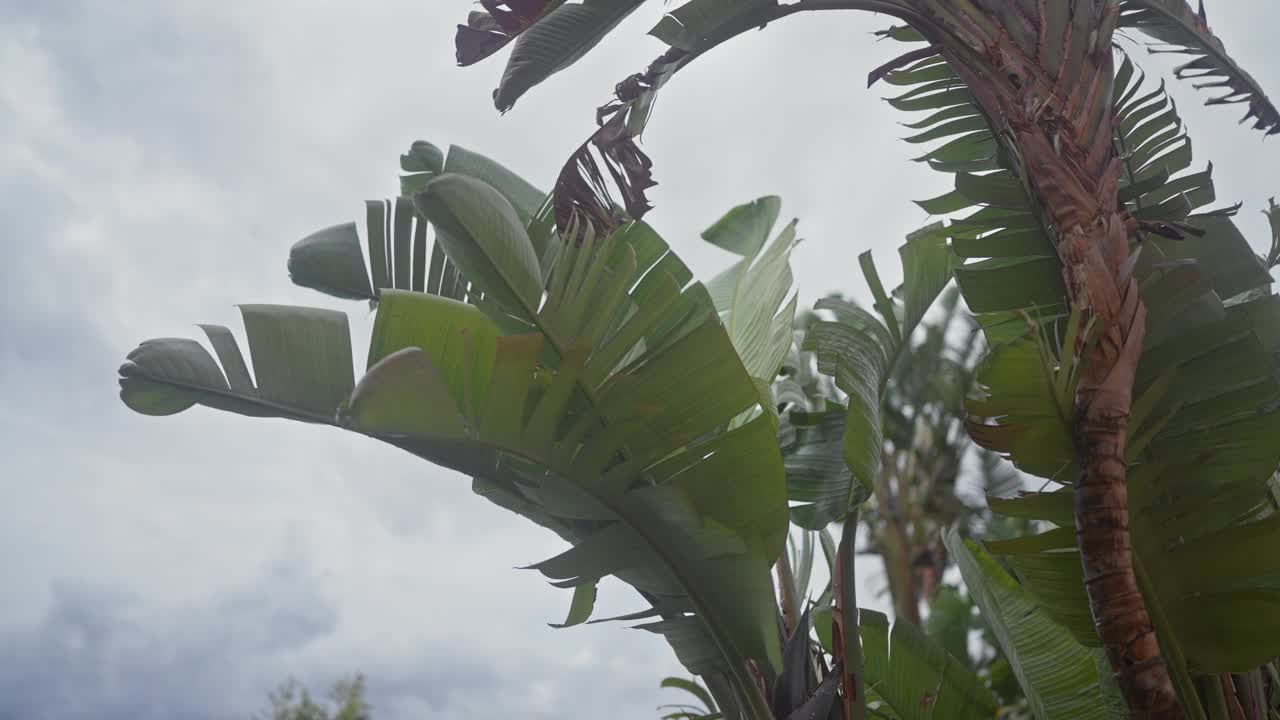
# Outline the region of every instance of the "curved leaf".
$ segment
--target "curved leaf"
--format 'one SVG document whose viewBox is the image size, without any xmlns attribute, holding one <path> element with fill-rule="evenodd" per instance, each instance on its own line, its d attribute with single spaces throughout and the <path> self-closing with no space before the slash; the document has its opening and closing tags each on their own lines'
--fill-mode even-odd
<svg viewBox="0 0 1280 720">
<path fill-rule="evenodd" d="M 908 622 L 900 621 L 893 624 L 892 631 L 887 616 L 864 608 L 859 613 L 865 672 L 868 686 L 891 707 L 901 720 L 925 720 L 933 718 L 988 720 L 996 715 L 998 705 L 993 695 L 972 672 L 924 634 L 922 630 Z"/>
<path fill-rule="evenodd" d="M 945 537 L 947 548 L 955 559 L 970 593 L 1007 658 L 1037 720 L 1104 720 L 1114 717 L 1109 711 L 1099 684 L 1098 668 L 1092 651 L 1076 643 L 1069 633 L 1048 617 L 1037 604 L 996 562 L 974 543 L 962 540 L 958 532 L 952 529 Z"/>
<path fill-rule="evenodd" d="M 429 182 L 444 173 L 465 175 L 489 184 L 511 203 L 520 219 L 532 232 L 539 231 L 536 242 L 531 239 L 534 255 L 541 257 L 551 233 L 540 232 L 537 215 L 547 195 L 496 161 L 458 146 L 450 146 L 447 157 L 435 145 L 417 140 L 401 158 L 403 196 L 391 201 L 367 201 L 366 224 L 369 263 L 367 267 L 355 222 L 319 230 L 296 243 L 290 250 L 288 266 L 292 282 L 336 297 L 376 301 L 384 288 L 416 291 L 476 303 L 501 322 L 506 313 L 519 310 L 482 302 L 482 293 L 459 274 L 457 266 L 445 255 L 437 227 L 434 241 L 429 241 L 427 218 L 416 215 L 410 195 L 423 190 Z"/>
<path fill-rule="evenodd" d="M 733 209 L 702 235 L 707 241 L 740 254 L 744 258 L 709 281 L 707 289 L 749 374 L 765 388 L 774 380 L 791 345 L 796 305 L 789 255 L 798 242 L 795 233 L 796 221 L 790 223 L 766 250 L 764 245 L 777 217 L 780 201 L 775 197 L 767 197 Z M 791 300 L 783 305 L 788 294 L 792 294 Z"/>
<path fill-rule="evenodd" d="M 911 235 L 899 251 L 903 263 L 904 283 L 898 294 L 907 299 L 902 305 L 884 293 L 868 252 L 861 259 L 866 279 L 879 299 L 877 307 L 885 323 L 853 304 L 834 298 L 825 298 L 815 303 L 815 309 L 832 311 L 835 321 L 817 320 L 810 325 L 803 349 L 815 352 L 819 370 L 834 377 L 837 387 L 849 396 L 844 439 L 844 457 L 857 483 L 846 490 L 847 509 L 864 499 L 874 486 L 882 460 L 883 432 L 881 409 L 884 390 L 895 364 L 923 315 L 949 280 L 952 271 L 951 256 L 944 237 L 936 234 L 936 226 Z M 899 325 L 899 317 L 906 320 L 905 328 Z"/>
<path fill-rule="evenodd" d="M 274 305 L 241 305 L 257 385 L 252 384 L 241 352 L 226 327 L 204 326 L 222 366 L 198 342 L 184 339 L 147 340 L 129 354 L 120 371 L 121 398 L 132 410 L 149 415 L 171 415 L 197 404 L 247 415 L 284 418 L 332 424 L 336 409 L 354 387 L 350 340 L 346 315 L 335 311 Z M 299 357 L 309 358 L 307 363 L 297 363 Z"/>
<path fill-rule="evenodd" d="M 1222 89 L 1223 94 L 1205 101 L 1209 105 L 1247 103 L 1247 111 L 1241 122 L 1254 120 L 1253 127 L 1269 134 L 1280 133 L 1280 110 L 1269 100 L 1256 80 L 1228 55 L 1223 44 L 1208 26 L 1202 1 L 1198 13 L 1184 0 L 1125 0 L 1121 5 L 1120 27 L 1137 29 L 1164 43 L 1164 47 L 1153 48 L 1152 52 L 1174 52 L 1190 55 L 1192 59 L 1175 70 L 1177 77 L 1208 81 L 1196 84 L 1197 88 Z"/>
<path fill-rule="evenodd" d="M 466 25 L 458 25 L 455 41 L 456 60 L 460 66 L 475 64 L 493 54 L 556 8 L 563 4 L 565 0 L 483 0 L 481 4 L 487 9 L 483 12 L 477 11 L 470 12 Z"/>
<path fill-rule="evenodd" d="M 879 472 L 882 450 L 882 431 L 880 417 L 880 390 L 888 375 L 894 343 L 884 326 L 867 312 L 842 301 L 828 298 L 819 301 L 814 308 L 820 310 L 830 310 L 838 314 L 835 321 L 819 320 L 812 324 L 806 337 L 804 349 L 814 351 L 819 370 L 834 377 L 837 387 L 848 395 L 848 408 L 844 436 L 844 458 L 856 483 L 845 491 L 846 505 L 841 512 L 846 512 L 859 496 L 866 498 Z"/>
<path fill-rule="evenodd" d="M 813 530 L 824 528 L 844 516 L 851 504 L 856 505 L 870 494 L 860 483 L 855 483 L 848 464 L 843 460 L 846 410 L 838 406 L 831 410 L 819 413 L 794 412 L 783 415 L 780 421 L 779 439 L 786 471 L 788 498 L 793 504 L 791 511 L 792 521 L 801 527 Z M 855 496 L 850 500 L 850 488 L 855 488 Z"/>
<path fill-rule="evenodd" d="M 419 212 L 441 230 L 438 240 L 463 275 L 501 303 L 530 317 L 537 313 L 542 292 L 541 270 L 524 226 L 510 203 L 487 183 L 464 175 L 446 174 L 433 180 L 413 199 Z"/>
<path fill-rule="evenodd" d="M 553 74 L 568 67 L 583 57 L 610 31 L 645 0 L 585 0 L 580 3 L 561 4 L 520 35 L 516 42 L 499 85 L 494 94 L 494 104 L 502 113 L 512 108 L 521 95 Z"/>
<path fill-rule="evenodd" d="M 717 707 L 710 693 L 695 681 L 677 677 L 668 677 L 661 680 L 660 688 L 672 688 L 682 690 L 692 695 L 702 703 L 708 714 L 717 712 Z"/>
</svg>

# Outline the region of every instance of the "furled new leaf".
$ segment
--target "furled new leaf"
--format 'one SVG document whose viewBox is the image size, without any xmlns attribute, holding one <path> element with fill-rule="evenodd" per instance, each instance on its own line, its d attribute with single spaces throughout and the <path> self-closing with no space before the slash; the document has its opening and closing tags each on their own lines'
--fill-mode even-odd
<svg viewBox="0 0 1280 720">
<path fill-rule="evenodd" d="M 431 232 L 426 217 L 416 214 L 410 196 L 424 189 L 429 182 L 443 174 L 463 175 L 483 181 L 505 197 L 532 235 L 537 228 L 537 213 L 547 195 L 490 158 L 457 146 L 450 146 L 447 156 L 432 144 L 418 140 L 401 159 L 403 196 L 391 201 L 370 201 L 366 203 L 367 265 L 361 247 L 361 238 L 355 222 L 337 225 L 309 235 L 291 247 L 288 265 L 291 278 L 296 284 L 342 298 L 376 301 L 382 289 L 391 288 L 427 293 L 479 304 L 496 319 L 519 310 L 485 302 L 478 290 L 468 292 L 472 285 L 443 251 L 448 241 L 438 226 Z M 544 233 L 533 246 L 535 256 L 542 257 L 547 239 Z"/>
</svg>

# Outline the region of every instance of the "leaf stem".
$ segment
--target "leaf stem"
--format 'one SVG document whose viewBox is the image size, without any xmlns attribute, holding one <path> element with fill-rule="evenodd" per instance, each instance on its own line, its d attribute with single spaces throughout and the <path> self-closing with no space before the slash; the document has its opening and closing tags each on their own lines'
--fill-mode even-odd
<svg viewBox="0 0 1280 720">
<path fill-rule="evenodd" d="M 837 563 L 835 570 L 834 591 L 840 623 L 838 628 L 840 640 L 837 644 L 844 675 L 843 682 L 846 717 L 850 720 L 868 720 L 864 683 L 857 600 L 855 540 L 860 510 L 856 508 L 845 517 L 839 548 L 836 555 Z"/>
<path fill-rule="evenodd" d="M 779 586 L 779 595 L 780 605 L 785 632 L 790 635 L 796 627 L 797 620 L 800 610 L 799 591 L 790 556 L 790 549 L 789 544 L 784 547 L 776 565 L 776 569 Z"/>
</svg>

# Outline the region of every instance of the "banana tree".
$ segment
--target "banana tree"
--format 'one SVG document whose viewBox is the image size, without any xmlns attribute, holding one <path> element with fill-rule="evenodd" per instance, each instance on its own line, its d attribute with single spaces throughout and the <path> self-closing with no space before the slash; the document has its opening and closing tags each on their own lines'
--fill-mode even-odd
<svg viewBox="0 0 1280 720">
<path fill-rule="evenodd" d="M 980 349 L 979 337 L 960 308 L 955 288 L 942 293 L 935 319 L 922 322 L 915 339 L 908 341 L 884 384 L 880 412 L 883 445 L 880 470 L 868 487 L 855 487 L 868 502 L 860 514 L 869 534 L 871 552 L 880 555 L 895 616 L 920 625 L 920 604 L 929 604 L 949 563 L 941 530 L 957 524 L 976 531 L 990 523 L 986 506 L 959 491 L 962 467 L 974 449 L 965 432 L 964 396 L 972 382 L 972 369 Z M 850 471 L 842 466 L 841 451 L 845 420 L 842 393 L 813 377 L 813 354 L 796 347 L 785 363 L 774 393 L 786 410 L 780 429 L 791 499 L 822 502 L 853 482 Z M 1021 481 L 1017 473 L 998 469 L 999 457 L 983 451 L 975 460 L 981 472 L 966 472 L 975 488 L 1002 497 L 1017 491 Z M 793 522 L 804 528 L 821 529 L 833 516 L 813 503 L 792 507 Z M 806 331 L 822 318 L 807 312 L 799 321 Z M 824 302 L 844 303 L 843 297 L 834 296 Z"/>
<path fill-rule="evenodd" d="M 1118 112 L 1135 99 L 1124 95 L 1126 64 L 1117 69 L 1111 41 L 1117 29 L 1132 29 L 1192 58 L 1175 73 L 1223 90 L 1209 104 L 1246 104 L 1245 119 L 1267 134 L 1280 132 L 1280 113 L 1249 74 L 1233 61 L 1200 13 L 1180 0 L 1098 0 L 1064 3 L 946 0 L 801 0 L 795 3 L 692 0 L 672 10 L 652 32 L 670 48 L 646 69 L 618 84 L 618 101 L 600 109 L 601 127 L 565 167 L 555 202 L 607 226 L 611 201 L 592 154 L 602 156 L 631 212 L 643 212 L 651 165 L 633 142 L 649 118 L 655 94 L 682 66 L 745 30 L 800 12 L 848 9 L 880 11 L 907 23 L 895 35 L 924 44 L 870 73 L 870 81 L 892 75 L 919 85 L 903 103 L 936 111 L 923 125 L 948 142 L 925 157 L 940 170 L 957 173 L 957 191 L 937 208 L 950 213 L 977 204 L 981 209 L 947 228 L 943 236 L 968 247 L 970 261 L 956 271 L 970 308 L 983 315 L 990 340 L 1021 334 L 1021 314 L 1031 307 L 1035 322 L 1051 324 L 1062 350 L 1054 359 L 1057 412 L 1039 406 L 1033 419 L 1052 415 L 1058 456 L 1024 460 L 1024 465 L 1055 461 L 1046 474 L 1070 484 L 1083 591 L 1095 633 L 1132 711 L 1139 717 L 1179 717 L 1201 702 L 1185 676 L 1190 669 L 1166 627 L 1158 636 L 1147 605 L 1175 588 L 1139 582 L 1130 530 L 1129 468 L 1144 450 L 1180 450 L 1129 436 L 1152 409 L 1134 405 L 1134 390 L 1176 387 L 1166 399 L 1190 407 L 1224 396 L 1162 374 L 1191 362 L 1186 351 L 1151 360 L 1154 349 L 1235 318 L 1234 331 L 1260 334 L 1251 320 L 1269 303 L 1265 297 L 1244 311 L 1227 304 L 1241 284 L 1249 291 L 1257 262 L 1225 271 L 1220 265 L 1241 254 L 1208 242 L 1171 246 L 1163 238 L 1234 237 L 1224 213 L 1186 220 L 1205 194 L 1205 174 L 1174 176 L 1191 147 L 1144 94 L 1126 121 Z M 578 25 L 550 21 L 571 11 L 620 18 L 640 3 L 603 1 L 571 6 L 553 2 L 531 3 L 554 9 L 527 29 L 519 83 L 514 81 L 515 53 L 497 94 L 504 109 L 528 87 L 576 59 L 613 27 L 609 22 Z M 1036 442 L 1013 421 L 1001 441 L 980 426 L 976 434 L 1017 458 L 1007 444 L 1037 445 L 1046 428 L 1037 426 Z M 1270 417 L 1269 399 L 1236 388 L 1234 411 Z M 1217 454 L 1256 457 L 1268 476 L 1278 460 L 1254 446 L 1234 454 L 1214 445 Z M 1241 489 L 1231 511 L 1246 512 L 1257 497 Z M 1224 364 L 1209 373 L 1222 375 L 1234 360 L 1226 351 L 1209 356 Z M 1211 637 L 1222 624 L 1203 614 L 1200 633 Z M 1170 464 L 1161 471 L 1148 461 L 1142 473 L 1167 479 Z M 1196 349 L 1223 346 L 1201 335 Z M 1194 318 L 1190 325 L 1167 325 L 1173 316 Z"/>
<path fill-rule="evenodd" d="M 1114 143 L 1121 153 L 1118 197 L 1136 231 L 1135 251 L 1121 268 L 1145 298 L 1144 341 L 1136 352 L 1132 432 L 1123 456 L 1128 523 L 1138 586 L 1153 613 L 1155 634 L 1170 661 L 1174 683 L 1189 716 L 1203 717 L 1202 703 L 1213 709 L 1214 693 L 1198 698 L 1194 676 L 1253 668 L 1273 654 L 1280 638 L 1265 629 L 1243 642 L 1218 613 L 1182 607 L 1192 566 L 1168 564 L 1169 524 L 1152 516 L 1181 517 L 1182 539 L 1224 554 L 1243 552 L 1249 544 L 1225 531 L 1251 524 L 1250 506 L 1266 501 L 1260 486 L 1280 459 L 1265 443 L 1227 453 L 1232 473 L 1214 473 L 1212 482 L 1236 487 L 1231 499 L 1170 472 L 1184 450 L 1206 460 L 1227 448 L 1201 433 L 1216 428 L 1247 446 L 1244 424 L 1227 427 L 1251 413 L 1258 424 L 1274 422 L 1264 379 L 1269 376 L 1270 278 L 1229 219 L 1235 209 L 1201 210 L 1215 199 L 1211 169 L 1191 173 L 1190 142 L 1174 107 L 1162 90 L 1145 87 L 1140 73 L 1126 57 L 1117 69 L 1112 96 Z M 915 87 L 893 102 L 933 114 L 919 125 L 923 134 L 948 141 L 928 159 L 957 174 L 955 192 L 920 204 L 941 212 L 981 208 L 948 227 L 958 254 L 983 259 L 958 268 L 957 279 L 992 341 L 1000 344 L 978 375 L 988 395 L 971 403 L 971 432 L 979 443 L 1006 454 L 1028 472 L 1075 485 L 1056 496 L 1068 510 L 1054 522 L 1081 529 L 1079 506 L 1093 492 L 1080 482 L 1080 410 L 1071 406 L 1089 384 L 1090 352 L 1108 341 L 1101 320 L 1086 320 L 1082 307 L 1052 282 L 1065 275 L 1053 252 L 1053 229 L 1036 220 L 1035 197 L 1013 171 L 973 175 L 974 166 L 994 160 L 981 146 L 996 147 L 995 137 L 978 132 L 956 138 L 955 117 L 976 116 L 977 108 L 916 91 L 929 82 L 920 73 L 944 74 L 937 66 L 917 65 L 892 74 L 900 85 Z M 1051 550 L 1088 548 L 1063 530 L 1037 540 L 1035 562 L 1049 559 L 1068 576 L 1037 575 L 1033 560 L 1015 560 L 1017 574 L 1046 606 L 1062 607 L 1064 597 L 1047 598 L 1048 581 L 1070 590 L 1077 639 L 1092 647 L 1100 642 L 1095 597 L 1119 594 L 1112 574 L 1086 584 L 1089 571 Z M 1212 587 L 1220 604 L 1257 601 L 1267 584 L 1261 576 L 1245 571 Z M 1237 395 L 1238 406 L 1223 406 L 1239 384 L 1256 385 L 1247 400 Z M 1227 506 L 1222 515 L 1204 512 L 1206 492 Z M 1212 651 L 1184 638 L 1191 634 L 1215 638 Z M 1014 512 L 1018 515 L 1050 520 L 1044 513 Z M 1233 342 L 1246 348 L 1238 352 L 1225 347 Z M 1029 320 L 1036 330 L 1024 337 Z M 1248 457 L 1258 465 L 1241 467 Z"/>
</svg>

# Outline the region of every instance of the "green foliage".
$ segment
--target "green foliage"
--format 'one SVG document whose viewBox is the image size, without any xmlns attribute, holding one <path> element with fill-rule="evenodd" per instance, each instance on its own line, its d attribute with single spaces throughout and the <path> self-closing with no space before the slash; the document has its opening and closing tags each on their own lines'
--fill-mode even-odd
<svg viewBox="0 0 1280 720">
<path fill-rule="evenodd" d="M 769 388 L 776 377 L 791 346 L 797 299 L 793 289 L 793 276 L 789 261 L 791 252 L 797 244 L 796 221 L 792 221 L 766 249 L 766 243 L 777 219 L 781 204 L 780 198 L 766 197 L 733 209 L 702 235 L 705 240 L 740 256 L 740 260 L 708 282 L 707 289 L 746 368 L 760 390 L 763 404 L 774 410 Z"/>
<path fill-rule="evenodd" d="M 661 720 L 722 720 L 725 716 L 719 710 L 709 691 L 704 688 L 695 680 L 689 680 L 677 677 L 668 677 L 661 680 L 660 687 L 680 690 L 694 697 L 701 707 L 685 704 L 671 704 L 660 706 L 660 710 L 666 711 Z"/>
<path fill-rule="evenodd" d="M 1176 69 L 1175 74 L 1179 79 L 1188 78 L 1206 82 L 1197 82 L 1196 88 L 1220 89 L 1220 94 L 1207 100 L 1206 105 L 1246 103 L 1247 111 L 1241 122 L 1252 120 L 1255 128 L 1270 134 L 1280 133 L 1280 114 L 1255 79 L 1231 58 L 1220 39 L 1208 27 L 1203 0 L 1197 13 L 1185 0 L 1126 0 L 1121 3 L 1120 27 L 1130 27 L 1142 31 L 1161 43 L 1151 51 L 1187 54 L 1191 59 Z"/>
<path fill-rule="evenodd" d="M 476 492 L 553 530 L 575 546 L 533 567 L 560 586 L 577 588 L 566 625 L 587 619 L 597 579 L 613 573 L 635 586 L 665 617 L 640 627 L 666 636 L 693 672 L 740 672 L 745 657 L 776 667 L 780 653 L 768 570 L 782 549 L 787 523 L 782 461 L 768 417 L 728 425 L 759 403 L 759 391 L 744 369 L 707 293 L 652 229 L 635 222 L 612 237 L 561 246 L 546 274 L 536 262 L 526 226 L 505 196 L 477 178 L 446 173 L 427 182 L 414 200 L 420 218 L 436 228 L 438 241 L 464 278 L 468 302 L 380 284 L 367 372 L 355 383 L 345 314 L 301 308 L 243 307 L 257 385 L 252 383 L 236 342 L 225 328 L 207 328 L 222 366 L 193 340 L 145 342 L 121 369 L 122 398 L 135 410 L 168 415 L 198 404 L 248 415 L 281 417 L 331 424 L 376 438 L 473 476 Z M 355 275 L 335 265 L 355 261 L 352 252 L 308 276 Z M 517 335 L 495 317 L 522 320 Z"/>
<path fill-rule="evenodd" d="M 975 543 L 962 540 L 956 531 L 947 534 L 947 546 L 954 557 L 968 588 L 999 644 L 1028 701 L 1031 710 L 1039 720 L 1105 718 L 1112 717 L 1099 684 L 1099 672 L 1094 652 L 1078 644 L 1064 628 L 1052 620 L 1027 592 Z"/>
<path fill-rule="evenodd" d="M 823 509 L 813 522 L 820 526 L 839 518 L 871 493 L 878 478 L 882 461 L 883 427 L 881 416 L 882 395 L 900 355 L 924 312 L 949 280 L 951 267 L 949 252 L 945 242 L 928 234 L 915 234 L 898 250 L 903 262 L 905 303 L 889 298 L 884 292 L 869 253 L 864 253 L 860 258 L 867 281 L 877 299 L 876 306 L 880 319 L 851 303 L 834 298 L 819 300 L 814 309 L 833 312 L 835 320 L 814 320 L 809 325 L 803 348 L 815 354 L 819 370 L 834 377 L 836 386 L 847 395 L 848 406 L 844 432 L 844 458 L 855 481 L 845 488 L 843 502 Z"/>
<path fill-rule="evenodd" d="M 365 701 L 365 680 L 363 675 L 357 674 L 352 677 L 337 681 L 330 690 L 327 702 L 317 702 L 305 686 L 292 678 L 270 693 L 269 698 L 271 706 L 268 715 L 260 716 L 260 720 L 372 720 L 372 707 Z"/>
<path fill-rule="evenodd" d="M 913 624 L 900 620 L 890 628 L 889 621 L 883 614 L 864 609 L 860 613 L 860 624 L 867 681 L 876 696 L 904 720 L 931 718 L 982 719 L 992 718 L 996 714 L 997 702 L 988 689 L 960 662 Z"/>
</svg>

